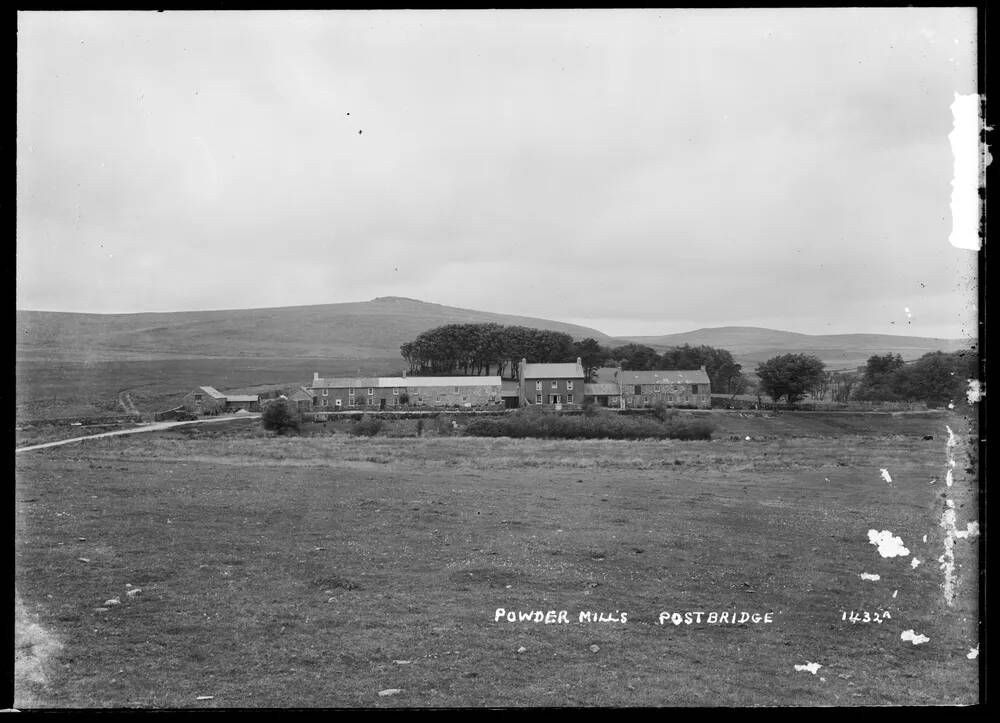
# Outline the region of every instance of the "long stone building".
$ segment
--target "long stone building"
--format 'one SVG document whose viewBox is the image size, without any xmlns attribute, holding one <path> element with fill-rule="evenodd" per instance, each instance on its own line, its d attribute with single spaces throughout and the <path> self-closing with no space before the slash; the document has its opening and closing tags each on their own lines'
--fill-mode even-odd
<svg viewBox="0 0 1000 723">
<path fill-rule="evenodd" d="M 315 372 L 312 382 L 306 388 L 313 398 L 312 411 L 329 412 L 356 409 L 393 409 L 404 405 L 420 407 L 457 408 L 501 408 L 503 404 L 501 378 L 497 376 L 385 377 L 360 377 L 322 378 Z"/>
</svg>

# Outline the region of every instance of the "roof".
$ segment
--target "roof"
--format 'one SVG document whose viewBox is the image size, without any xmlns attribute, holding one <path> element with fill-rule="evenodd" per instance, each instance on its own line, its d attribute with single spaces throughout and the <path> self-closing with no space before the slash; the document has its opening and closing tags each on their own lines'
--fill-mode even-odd
<svg viewBox="0 0 1000 723">
<path fill-rule="evenodd" d="M 409 388 L 454 386 L 501 386 L 501 378 L 497 376 L 441 376 L 437 377 L 384 377 L 379 379 L 381 387 L 405 387 Z"/>
<path fill-rule="evenodd" d="M 584 396 L 616 396 L 620 394 L 620 390 L 617 384 L 613 383 L 584 383 Z"/>
<path fill-rule="evenodd" d="M 559 378 L 581 378 L 585 377 L 582 365 L 576 361 L 572 363 L 528 363 L 524 364 L 521 374 L 522 379 Z"/>
<path fill-rule="evenodd" d="M 617 367 L 599 367 L 594 374 L 595 381 L 601 383 L 610 383 L 616 381 L 616 373 L 619 371 Z"/>
<path fill-rule="evenodd" d="M 640 371 L 622 371 L 620 375 L 621 382 L 625 384 L 710 384 L 710 380 L 705 370 L 698 369 L 694 370 L 662 370 Z"/>
<path fill-rule="evenodd" d="M 239 403 L 254 402 L 260 401 L 258 395 L 226 395 L 227 402 L 235 402 Z"/>
<path fill-rule="evenodd" d="M 310 383 L 309 388 L 397 388 L 404 387 L 408 388 L 462 386 L 501 386 L 501 380 L 500 376 L 439 376 L 435 377 L 388 377 L 366 378 L 337 378 L 315 379 Z"/>
<path fill-rule="evenodd" d="M 315 379 L 309 384 L 307 388 L 356 388 L 379 387 L 379 378 L 358 378 L 321 378 Z"/>
<path fill-rule="evenodd" d="M 293 401 L 298 401 L 311 400 L 313 395 L 309 391 L 302 387 L 297 387 L 289 392 L 286 398 L 287 398 Z"/>
<path fill-rule="evenodd" d="M 209 386 L 202 386 L 198 388 L 215 399 L 225 399 L 225 395 L 224 395 L 213 387 Z"/>
</svg>

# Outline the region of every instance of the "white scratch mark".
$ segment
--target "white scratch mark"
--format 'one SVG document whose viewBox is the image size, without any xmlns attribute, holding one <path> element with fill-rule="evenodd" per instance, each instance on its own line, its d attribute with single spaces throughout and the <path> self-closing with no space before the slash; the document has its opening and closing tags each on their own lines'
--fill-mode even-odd
<svg viewBox="0 0 1000 723">
<path fill-rule="evenodd" d="M 922 541 L 925 543 L 927 542 L 927 534 L 923 535 Z"/>
<path fill-rule="evenodd" d="M 970 405 L 979 402 L 986 394 L 985 388 L 979 380 L 975 379 L 969 379 L 968 381 L 967 400 Z"/>
<path fill-rule="evenodd" d="M 872 529 L 868 531 L 868 536 L 870 544 L 876 545 L 881 556 L 885 558 L 889 558 L 899 556 L 903 557 L 908 556 L 911 552 L 904 546 L 900 537 L 893 536 L 891 531 L 885 530 L 880 532 Z"/>
<path fill-rule="evenodd" d="M 880 580 L 880 575 L 876 574 L 865 573 L 861 573 L 859 577 L 863 580 L 877 581 Z"/>
<path fill-rule="evenodd" d="M 906 641 L 911 641 L 913 645 L 916 645 L 928 642 L 929 638 L 921 634 L 916 634 L 913 629 L 905 630 L 901 635 L 901 640 Z"/>
<path fill-rule="evenodd" d="M 966 656 L 969 659 L 976 659 L 979 654 L 979 647 L 978 644 L 975 648 L 971 648 L 969 652 Z"/>
<path fill-rule="evenodd" d="M 941 517 L 940 526 L 945 530 L 944 547 L 944 553 L 937 559 L 944 574 L 944 579 L 942 586 L 947 604 L 953 606 L 955 579 L 955 558 L 954 547 L 956 539 L 965 539 L 977 536 L 979 532 L 979 524 L 975 521 L 968 523 L 965 530 L 958 530 L 956 523 L 956 515 L 953 500 L 947 500 L 947 507 Z"/>
<path fill-rule="evenodd" d="M 819 669 L 824 666 L 817 663 L 807 661 L 805 665 L 794 665 L 794 670 L 802 672 L 809 672 L 815 675 Z"/>
<path fill-rule="evenodd" d="M 915 569 L 917 567 L 921 564 L 921 560 L 917 559 L 919 558 L 914 557 L 911 561 L 911 568 Z"/>
<path fill-rule="evenodd" d="M 951 201 L 952 227 L 949 242 L 953 247 L 979 251 L 981 239 L 979 235 L 980 207 L 979 187 L 983 168 L 979 137 L 981 123 L 980 114 L 980 98 L 978 94 L 955 94 L 951 108 L 953 116 L 953 129 L 948 137 L 954 158 Z"/>
<path fill-rule="evenodd" d="M 892 479 L 887 469 L 882 468 L 880 471 L 882 479 L 886 482 L 891 485 L 892 483 Z"/>
<path fill-rule="evenodd" d="M 898 593 L 898 589 L 896 591 L 895 589 L 892 595 L 892 598 L 896 598 Z"/>
<path fill-rule="evenodd" d="M 955 535 L 956 538 L 964 539 L 977 536 L 979 533 L 979 526 L 977 521 L 974 521 L 967 524 L 966 530 L 956 530 Z"/>
</svg>

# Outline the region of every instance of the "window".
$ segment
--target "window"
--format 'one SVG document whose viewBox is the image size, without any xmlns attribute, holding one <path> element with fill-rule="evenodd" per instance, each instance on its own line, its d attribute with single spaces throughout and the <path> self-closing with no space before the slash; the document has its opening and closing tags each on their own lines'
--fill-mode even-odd
<svg viewBox="0 0 1000 723">
<path fill-rule="evenodd" d="M 551 380 L 551 389 L 558 389 L 558 382 L 557 380 L 553 380 L 552 382 Z"/>
<path fill-rule="evenodd" d="M 337 408 L 341 408 L 342 406 L 342 399 L 339 399 L 339 398 L 335 400 L 335 405 Z"/>
<path fill-rule="evenodd" d="M 203 398 L 204 397 L 200 394 L 196 394 L 195 393 L 194 398 L 196 402 L 201 402 Z"/>
<path fill-rule="evenodd" d="M 323 407 L 327 407 L 328 405 L 328 401 L 327 399 L 323 399 L 322 401 L 322 405 Z"/>
<path fill-rule="evenodd" d="M 653 391 L 658 394 L 661 390 L 660 385 L 654 385 Z"/>
<path fill-rule="evenodd" d="M 454 387 L 454 393 L 459 393 L 459 387 L 455 386 L 457 387 Z"/>
<path fill-rule="evenodd" d="M 324 397 L 328 396 L 329 389 L 323 389 L 322 394 Z"/>
<path fill-rule="evenodd" d="M 349 388 L 348 392 L 348 396 L 352 398 L 355 394 L 355 389 L 353 388 Z"/>
<path fill-rule="evenodd" d="M 535 390 L 537 391 L 541 391 L 542 389 L 542 381 L 536 381 L 535 384 Z"/>
<path fill-rule="evenodd" d="M 397 388 L 393 388 L 393 396 L 398 396 L 399 394 L 399 389 Z"/>
<path fill-rule="evenodd" d="M 373 388 L 368 388 L 367 392 L 369 396 L 373 396 L 374 392 Z"/>
<path fill-rule="evenodd" d="M 313 396 L 312 398 L 312 402 L 313 406 L 315 406 L 319 404 L 319 399 L 317 396 Z"/>
<path fill-rule="evenodd" d="M 692 384 L 691 387 L 691 393 L 693 394 L 697 394 L 698 392 L 698 385 L 696 384 Z"/>
<path fill-rule="evenodd" d="M 573 404 L 574 402 L 574 394 L 567 394 L 566 399 L 567 403 L 569 404 Z"/>
<path fill-rule="evenodd" d="M 495 393 L 491 393 L 489 398 L 490 402 L 494 402 L 496 400 L 496 396 Z"/>
<path fill-rule="evenodd" d="M 356 399 L 352 396 L 353 397 L 349 397 L 348 403 L 350 407 L 354 407 L 357 404 Z"/>
<path fill-rule="evenodd" d="M 568 391 L 572 391 L 574 388 L 574 382 L 570 380 L 566 382 L 566 387 Z"/>
<path fill-rule="evenodd" d="M 535 403 L 537 404 L 541 404 L 542 402 L 542 394 L 536 394 L 535 397 Z M 539 381 L 539 385 L 541 384 Z"/>
<path fill-rule="evenodd" d="M 637 395 L 641 395 L 642 393 L 642 389 L 641 385 L 634 385 L 634 394 Z"/>
</svg>

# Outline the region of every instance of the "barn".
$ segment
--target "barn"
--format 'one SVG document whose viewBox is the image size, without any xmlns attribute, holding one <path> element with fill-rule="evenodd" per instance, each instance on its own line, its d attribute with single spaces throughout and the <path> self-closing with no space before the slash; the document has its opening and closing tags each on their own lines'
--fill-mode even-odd
<svg viewBox="0 0 1000 723">
<path fill-rule="evenodd" d="M 226 396 L 213 387 L 209 386 L 201 386 L 192 391 L 183 398 L 181 405 L 187 411 L 201 414 L 212 413 L 217 413 L 226 409 Z"/>
<path fill-rule="evenodd" d="M 225 396 L 225 409 L 228 411 L 236 411 L 240 410 L 253 411 L 258 411 L 260 407 L 259 399 L 258 395 L 235 395 L 231 394 Z"/>
</svg>

